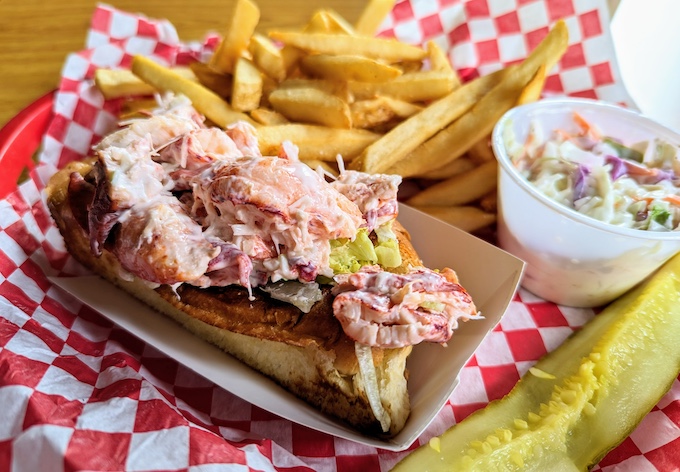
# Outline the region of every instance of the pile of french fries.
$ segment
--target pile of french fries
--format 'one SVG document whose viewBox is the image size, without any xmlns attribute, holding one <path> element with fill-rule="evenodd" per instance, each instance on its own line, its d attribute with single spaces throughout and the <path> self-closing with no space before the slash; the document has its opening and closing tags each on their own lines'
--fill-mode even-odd
<svg viewBox="0 0 680 472">
<path fill-rule="evenodd" d="M 208 63 L 196 62 L 188 68 L 167 68 L 139 55 L 133 58 L 131 70 L 96 70 L 95 83 L 107 99 L 126 97 L 126 113 L 133 114 L 149 106 L 148 97 L 159 91 L 186 95 L 200 113 L 216 126 L 226 127 L 240 119 L 256 126 L 262 154 L 276 155 L 285 140 L 299 146 L 299 158 L 314 168 L 321 166 L 329 173 L 338 173 L 339 157 L 344 167 L 368 172 L 399 174 L 410 184 L 411 192 L 400 196 L 406 203 L 471 232 L 489 227 L 496 221 L 496 162 L 488 139 L 500 116 L 514 106 L 539 99 L 548 73 L 567 49 L 568 35 L 565 23 L 559 20 L 545 38 L 523 62 L 462 84 L 446 53 L 433 41 L 419 47 L 373 35 L 393 6 L 394 0 L 370 0 L 354 26 L 330 9 L 319 9 L 301 31 L 269 31 L 267 35 L 256 31 L 261 11 L 251 0 L 235 0 L 229 21 L 218 47 Z"/>
</svg>

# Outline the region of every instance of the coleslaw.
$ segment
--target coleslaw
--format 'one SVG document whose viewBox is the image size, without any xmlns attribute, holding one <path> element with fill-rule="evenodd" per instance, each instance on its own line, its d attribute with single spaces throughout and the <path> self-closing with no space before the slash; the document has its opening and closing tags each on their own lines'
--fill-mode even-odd
<svg viewBox="0 0 680 472">
<path fill-rule="evenodd" d="M 619 139 L 603 135 L 595 126 L 576 113 L 572 114 L 574 126 L 570 129 L 545 130 L 538 121 L 532 122 L 528 135 L 524 143 L 519 143 L 512 132 L 512 127 L 506 127 L 503 136 L 511 161 L 521 174 L 541 192 L 553 200 L 588 216 L 613 225 L 649 231 L 674 231 L 680 229 L 680 148 L 657 138 L 644 142 L 626 143 Z"/>
</svg>

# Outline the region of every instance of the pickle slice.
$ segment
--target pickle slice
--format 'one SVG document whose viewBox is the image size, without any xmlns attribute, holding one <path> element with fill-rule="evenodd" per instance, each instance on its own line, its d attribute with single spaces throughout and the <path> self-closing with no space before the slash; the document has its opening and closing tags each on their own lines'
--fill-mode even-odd
<svg viewBox="0 0 680 472">
<path fill-rule="evenodd" d="M 410 454 L 397 464 L 393 471 L 488 470 L 571 471 L 586 470 L 601 460 L 604 455 L 624 440 L 667 391 L 680 372 L 680 298 L 680 256 L 675 256 L 645 283 L 614 302 L 556 349 L 537 362 L 532 370 L 527 372 L 507 396 L 491 403 Z"/>
</svg>

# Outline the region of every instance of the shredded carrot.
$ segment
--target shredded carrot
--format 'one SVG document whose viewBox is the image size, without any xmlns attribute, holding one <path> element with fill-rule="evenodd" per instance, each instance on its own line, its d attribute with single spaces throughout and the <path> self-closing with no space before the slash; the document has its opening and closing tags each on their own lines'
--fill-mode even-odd
<svg viewBox="0 0 680 472">
<path fill-rule="evenodd" d="M 679 196 L 675 194 L 671 194 L 666 196 L 662 199 L 674 205 L 679 206 L 680 206 L 680 196 Z"/>
<path fill-rule="evenodd" d="M 575 123 L 580 127 L 582 131 L 582 135 L 586 135 L 590 134 L 593 138 L 598 139 L 600 138 L 600 135 L 595 128 L 591 126 L 589 122 L 579 114 L 577 112 L 573 112 L 573 118 Z"/>
</svg>

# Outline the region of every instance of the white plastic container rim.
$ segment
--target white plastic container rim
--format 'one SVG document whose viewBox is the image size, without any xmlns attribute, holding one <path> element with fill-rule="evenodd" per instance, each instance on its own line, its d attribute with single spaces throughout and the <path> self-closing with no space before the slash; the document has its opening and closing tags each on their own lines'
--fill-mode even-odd
<svg viewBox="0 0 680 472">
<path fill-rule="evenodd" d="M 552 200 L 541 192 L 518 171 L 511 161 L 505 149 L 503 134 L 504 129 L 508 126 L 512 126 L 514 120 L 519 116 L 544 109 L 565 112 L 587 109 L 605 112 L 618 115 L 617 119 L 630 120 L 635 121 L 637 126 L 644 128 L 652 135 L 659 137 L 675 145 L 680 147 L 680 134 L 639 113 L 620 106 L 597 100 L 581 98 L 547 98 L 540 101 L 518 106 L 506 112 L 496 124 L 492 133 L 492 145 L 498 162 L 506 173 L 522 188 L 543 204 L 568 218 L 598 229 L 617 235 L 648 240 L 656 240 L 660 241 L 680 239 L 680 231 L 649 231 L 612 225 L 581 213 L 571 208 Z"/>
</svg>

